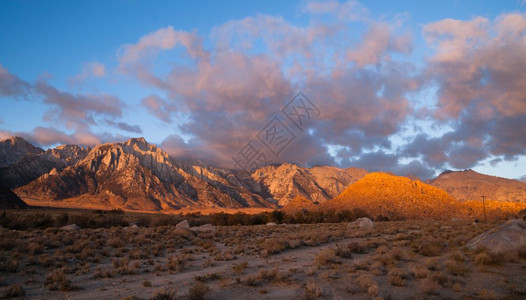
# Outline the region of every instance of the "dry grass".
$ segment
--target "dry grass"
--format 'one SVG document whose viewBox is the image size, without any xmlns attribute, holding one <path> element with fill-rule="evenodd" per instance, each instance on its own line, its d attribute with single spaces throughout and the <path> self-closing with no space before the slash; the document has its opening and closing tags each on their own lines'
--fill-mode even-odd
<svg viewBox="0 0 526 300">
<path fill-rule="evenodd" d="M 323 266 L 331 263 L 335 263 L 336 261 L 336 252 L 332 249 L 330 248 L 329 248 L 321 250 L 316 256 L 315 259 L 315 264 L 318 266 Z"/>
<path fill-rule="evenodd" d="M 153 227 L 128 228 L 122 227 L 100 228 L 66 231 L 56 228 L 0 231 L 0 293 L 21 282 L 26 295 L 41 295 L 43 290 L 53 298 L 61 298 L 66 291 L 74 298 L 81 293 L 87 293 L 95 298 L 160 299 L 172 299 L 185 297 L 222 299 L 231 294 L 244 298 L 275 298 L 282 293 L 288 298 L 299 296 L 305 299 L 328 298 L 432 298 L 491 298 L 493 294 L 500 298 L 520 298 L 524 296 L 525 279 L 517 275 L 526 265 L 526 254 L 509 257 L 492 255 L 483 249 L 475 251 L 467 250 L 463 245 L 476 235 L 496 225 L 491 223 L 482 223 L 475 227 L 466 222 L 457 222 L 453 226 L 446 222 L 409 221 L 405 222 L 377 222 L 374 230 L 349 229 L 348 224 L 296 224 L 272 226 L 217 226 L 214 232 L 197 232 L 175 228 L 172 220 L 162 216 L 144 223 Z M 115 284 L 130 290 L 130 295 L 112 295 Z M 483 291 L 483 284 L 493 287 L 487 292 Z M 168 289 L 176 285 L 180 291 Z"/>
<path fill-rule="evenodd" d="M 13 284 L 1 290 L 0 291 L 0 299 L 8 298 L 23 297 L 26 293 L 26 292 L 22 285 L 18 284 Z"/>
<path fill-rule="evenodd" d="M 155 291 L 153 295 L 150 299 L 153 300 L 173 300 L 177 299 L 177 289 L 175 288 L 162 288 L 162 289 Z"/>
<path fill-rule="evenodd" d="M 205 284 L 199 281 L 192 285 L 186 294 L 187 297 L 191 300 L 200 300 L 204 299 L 207 294 L 211 291 L 210 287 Z"/>
</svg>

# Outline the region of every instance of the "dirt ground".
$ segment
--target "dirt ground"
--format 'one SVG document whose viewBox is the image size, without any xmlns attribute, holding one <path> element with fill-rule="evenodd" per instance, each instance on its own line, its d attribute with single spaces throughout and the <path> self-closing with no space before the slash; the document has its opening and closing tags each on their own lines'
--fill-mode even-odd
<svg viewBox="0 0 526 300">
<path fill-rule="evenodd" d="M 7 297 L 20 296 L 37 299 L 303 299 L 475 299 L 526 298 L 526 249 L 515 254 L 495 256 L 488 253 L 483 249 L 469 250 L 463 246 L 473 237 L 499 224 L 483 223 L 476 225 L 463 221 L 438 222 L 434 221 L 404 221 L 400 222 L 380 222 L 371 230 L 361 229 L 351 223 L 292 225 L 225 226 L 200 228 L 200 231 L 166 226 L 143 228 L 79 229 L 68 231 L 55 228 L 21 231 L 0 229 L 0 296 Z"/>
</svg>

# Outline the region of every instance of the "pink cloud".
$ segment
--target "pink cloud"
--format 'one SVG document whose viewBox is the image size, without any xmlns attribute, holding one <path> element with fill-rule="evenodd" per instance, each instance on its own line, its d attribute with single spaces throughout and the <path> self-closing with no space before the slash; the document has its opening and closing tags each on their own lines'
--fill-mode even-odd
<svg viewBox="0 0 526 300">
<path fill-rule="evenodd" d="M 126 105 L 117 98 L 109 95 L 79 94 L 75 95 L 71 93 L 61 91 L 43 81 L 38 81 L 35 85 L 35 92 L 43 96 L 43 102 L 54 107 L 43 116 L 46 121 L 51 121 L 65 123 L 67 128 L 74 129 L 84 129 L 96 123 L 94 118 L 99 115 L 117 118 L 122 117 L 122 108 Z"/>
<path fill-rule="evenodd" d="M 10 73 L 0 62 L 0 96 L 13 97 L 27 96 L 30 92 L 31 88 L 31 85 L 17 76 Z"/>
<path fill-rule="evenodd" d="M 121 66 L 137 63 L 149 56 L 155 55 L 160 51 L 173 49 L 178 44 L 183 45 L 187 50 L 190 56 L 195 58 L 196 57 L 205 56 L 206 54 L 202 47 L 200 39 L 196 33 L 191 33 L 184 31 L 177 31 L 171 26 L 161 28 L 140 38 L 136 44 L 128 44 L 121 46 L 118 56 L 118 59 Z"/>
<path fill-rule="evenodd" d="M 370 64 L 376 64 L 380 61 L 389 57 L 381 57 L 386 55 L 390 52 L 409 53 L 412 48 L 412 41 L 410 35 L 403 35 L 399 36 L 394 34 L 389 24 L 383 23 L 372 23 L 369 28 L 368 31 L 364 34 L 363 39 L 360 43 L 358 48 L 347 51 L 346 56 L 346 60 L 355 62 L 360 67 Z"/>
</svg>

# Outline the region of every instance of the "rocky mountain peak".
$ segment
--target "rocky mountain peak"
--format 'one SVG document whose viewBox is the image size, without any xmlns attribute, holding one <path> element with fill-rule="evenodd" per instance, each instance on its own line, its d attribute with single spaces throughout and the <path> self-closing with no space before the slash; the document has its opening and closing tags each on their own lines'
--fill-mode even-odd
<svg viewBox="0 0 526 300">
<path fill-rule="evenodd" d="M 2 141 L 0 141 L 0 167 L 7 167 L 14 164 L 19 160 L 26 155 L 31 154 L 37 155 L 43 153 L 43 150 L 30 144 L 26 140 L 21 137 L 12 137 Z"/>
<path fill-rule="evenodd" d="M 94 171 L 103 170 L 121 170 L 139 165 L 150 170 L 161 179 L 167 181 L 180 181 L 180 176 L 177 172 L 173 162 L 169 155 L 154 145 L 149 143 L 143 138 L 134 138 L 125 142 L 111 143 L 100 145 L 92 149 L 86 157 L 79 163 Z"/>
<path fill-rule="evenodd" d="M 69 166 L 74 165 L 81 160 L 88 154 L 91 149 L 88 147 L 86 148 L 75 145 L 61 145 L 52 149 L 48 149 L 45 153 L 47 156 L 55 158 L 60 160 Z"/>
<path fill-rule="evenodd" d="M 503 202 L 526 202 L 526 185 L 520 181 L 482 174 L 470 169 L 460 171 L 450 171 L 447 173 L 443 173 L 429 183 L 446 191 L 453 197 L 460 201 L 473 200 L 480 200 L 481 196 L 485 196 L 487 200 L 493 200 Z"/>
</svg>

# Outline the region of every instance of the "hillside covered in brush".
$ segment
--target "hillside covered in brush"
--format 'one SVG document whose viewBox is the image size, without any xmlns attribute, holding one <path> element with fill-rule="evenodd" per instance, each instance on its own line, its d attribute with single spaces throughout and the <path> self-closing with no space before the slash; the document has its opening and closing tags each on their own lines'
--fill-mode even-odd
<svg viewBox="0 0 526 300">
<path fill-rule="evenodd" d="M 441 218 L 447 218 L 455 215 L 460 207 L 456 200 L 451 197 L 443 190 L 429 185 L 417 180 L 412 180 L 408 178 L 378 172 L 368 174 L 362 179 L 351 185 L 338 196 L 325 204 L 323 208 L 342 210 L 347 209 L 351 210 L 356 208 L 364 210 L 367 214 L 375 218 L 382 216 L 389 219 L 406 218 L 422 218 L 426 217 Z"/>
</svg>

